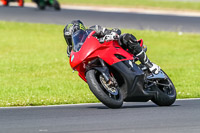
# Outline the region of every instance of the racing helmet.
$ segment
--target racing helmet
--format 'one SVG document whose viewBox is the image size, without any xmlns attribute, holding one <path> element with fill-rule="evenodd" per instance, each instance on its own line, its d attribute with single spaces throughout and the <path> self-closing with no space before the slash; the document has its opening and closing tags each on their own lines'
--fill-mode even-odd
<svg viewBox="0 0 200 133">
<path fill-rule="evenodd" d="M 71 38 L 73 33 L 74 33 L 79 30 L 84 30 L 85 32 L 86 29 L 82 22 L 79 20 L 73 20 L 71 23 L 66 25 L 63 31 L 65 40 L 68 46 L 69 44 L 69 46 L 72 45 L 72 38 Z"/>
</svg>

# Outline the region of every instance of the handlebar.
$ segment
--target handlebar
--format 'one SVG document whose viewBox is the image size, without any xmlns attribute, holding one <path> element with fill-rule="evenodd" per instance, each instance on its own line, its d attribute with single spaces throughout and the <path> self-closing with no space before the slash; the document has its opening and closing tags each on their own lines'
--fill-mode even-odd
<svg viewBox="0 0 200 133">
<path fill-rule="evenodd" d="M 107 41 L 118 40 L 119 39 L 119 35 L 115 32 L 110 32 L 112 33 L 108 34 L 101 38 L 99 38 L 99 42 L 102 43 L 105 41 Z"/>
</svg>

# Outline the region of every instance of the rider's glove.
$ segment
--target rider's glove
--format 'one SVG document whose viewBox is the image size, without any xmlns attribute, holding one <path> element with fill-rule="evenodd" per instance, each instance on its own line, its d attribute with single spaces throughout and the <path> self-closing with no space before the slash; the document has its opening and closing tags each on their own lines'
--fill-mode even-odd
<svg viewBox="0 0 200 133">
<path fill-rule="evenodd" d="M 160 72 L 160 67 L 157 65 L 153 63 L 152 64 L 153 66 L 149 68 L 149 69 L 152 73 L 157 74 Z"/>
<path fill-rule="evenodd" d="M 101 38 L 105 36 L 105 33 L 102 31 L 96 31 L 95 35 L 97 38 Z"/>
<path fill-rule="evenodd" d="M 117 33 L 119 35 L 121 35 L 121 30 L 117 28 L 115 28 L 110 31 Z"/>
<path fill-rule="evenodd" d="M 98 38 L 101 38 L 105 36 L 105 32 L 104 34 L 105 28 L 103 28 L 99 25 L 95 25 L 93 26 L 92 26 L 88 29 L 96 32 L 94 33 L 96 34 L 92 35 Z"/>
<path fill-rule="evenodd" d="M 92 26 L 88 29 L 96 31 L 94 35 L 95 36 L 98 38 L 100 38 L 104 37 L 104 36 L 112 33 L 113 32 L 114 32 L 119 35 L 121 35 L 121 30 L 120 30 L 117 28 L 115 28 L 111 30 L 108 29 L 100 26 L 101 25 L 96 25 Z"/>
</svg>

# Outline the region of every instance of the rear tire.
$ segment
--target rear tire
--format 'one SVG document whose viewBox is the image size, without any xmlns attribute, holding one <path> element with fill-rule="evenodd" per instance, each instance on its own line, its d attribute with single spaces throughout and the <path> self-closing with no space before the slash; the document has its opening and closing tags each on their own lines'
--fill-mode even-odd
<svg viewBox="0 0 200 133">
<path fill-rule="evenodd" d="M 176 91 L 175 87 L 170 79 L 164 71 L 162 71 L 166 76 L 167 77 L 166 79 L 158 80 L 157 79 L 158 83 L 169 85 L 167 86 L 169 87 L 165 87 L 161 85 L 157 85 L 153 87 L 156 87 L 152 89 L 156 89 L 157 93 L 157 96 L 151 100 L 154 102 L 154 103 L 160 106 L 169 106 L 173 104 L 175 102 L 176 98 Z"/>
<path fill-rule="evenodd" d="M 93 70 L 89 70 L 86 74 L 87 83 L 88 83 L 90 89 L 97 98 L 105 105 L 110 108 L 120 108 L 122 106 L 123 102 L 123 98 L 120 90 L 118 86 L 116 89 L 118 90 L 118 94 L 117 95 L 113 95 L 107 91 L 100 81 L 100 77 L 101 73 L 97 71 L 92 69 Z"/>
</svg>

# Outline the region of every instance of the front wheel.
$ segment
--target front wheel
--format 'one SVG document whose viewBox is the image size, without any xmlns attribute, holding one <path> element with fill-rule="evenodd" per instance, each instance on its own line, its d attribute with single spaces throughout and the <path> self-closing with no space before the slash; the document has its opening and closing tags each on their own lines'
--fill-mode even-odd
<svg viewBox="0 0 200 133">
<path fill-rule="evenodd" d="M 97 98 L 105 105 L 110 108 L 120 108 L 122 106 L 123 102 L 123 98 L 120 90 L 117 83 L 116 82 L 115 78 L 112 76 L 111 75 L 112 80 L 107 83 L 106 82 L 104 78 L 101 73 L 96 70 L 92 70 L 94 69 L 90 70 L 86 73 L 87 84 L 88 83 L 90 89 Z"/>
<path fill-rule="evenodd" d="M 59 2 L 56 0 L 54 0 L 53 7 L 54 5 L 55 10 L 60 10 L 61 9 L 60 6 Z"/>
<path fill-rule="evenodd" d="M 155 86 L 153 88 L 157 90 L 157 96 L 151 100 L 154 102 L 154 103 L 160 106 L 169 106 L 173 104 L 175 102 L 176 98 L 176 91 L 175 87 L 170 79 L 164 71 L 161 71 L 165 76 L 167 78 L 163 79 L 158 79 L 153 82 L 155 82 Z"/>
</svg>

